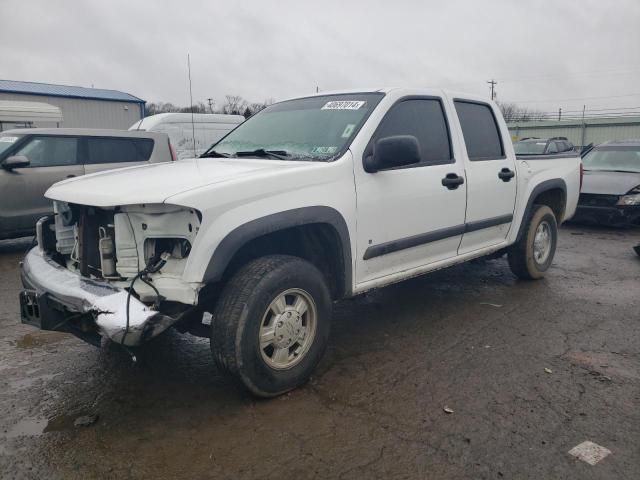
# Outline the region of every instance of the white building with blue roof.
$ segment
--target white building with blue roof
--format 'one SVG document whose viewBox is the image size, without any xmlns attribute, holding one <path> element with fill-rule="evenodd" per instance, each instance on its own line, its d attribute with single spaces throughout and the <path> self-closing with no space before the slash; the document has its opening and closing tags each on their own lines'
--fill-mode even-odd
<svg viewBox="0 0 640 480">
<path fill-rule="evenodd" d="M 59 108 L 62 115 L 62 123 L 53 123 L 41 122 L 30 126 L 41 127 L 99 128 L 126 129 L 144 117 L 145 101 L 130 94 L 115 90 L 19 81 L 9 80 L 0 80 L 0 101 L 15 102 L 30 102 L 45 103 Z"/>
</svg>

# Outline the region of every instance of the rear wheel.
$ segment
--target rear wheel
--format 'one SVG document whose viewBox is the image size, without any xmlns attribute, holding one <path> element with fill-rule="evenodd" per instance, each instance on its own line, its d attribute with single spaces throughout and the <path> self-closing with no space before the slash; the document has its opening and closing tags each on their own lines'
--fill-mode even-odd
<svg viewBox="0 0 640 480">
<path fill-rule="evenodd" d="M 537 279 L 542 278 L 552 262 L 556 249 L 558 232 L 556 219 L 552 210 L 546 205 L 535 206 L 526 226 L 526 230 L 519 241 L 510 247 L 508 254 L 508 262 L 513 273 L 520 279 Z"/>
<path fill-rule="evenodd" d="M 305 383 L 320 360 L 326 347 L 330 328 L 331 298 L 324 277 L 316 267 L 301 258 L 282 255 L 271 255 L 254 260 L 239 270 L 225 287 L 217 303 L 212 320 L 211 347 L 217 364 L 238 377 L 247 389 L 257 396 L 268 397 L 283 393 Z"/>
</svg>

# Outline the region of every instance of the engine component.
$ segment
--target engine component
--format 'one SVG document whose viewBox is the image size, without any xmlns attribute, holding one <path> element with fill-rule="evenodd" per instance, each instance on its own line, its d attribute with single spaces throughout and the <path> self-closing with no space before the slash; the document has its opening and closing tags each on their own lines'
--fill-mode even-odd
<svg viewBox="0 0 640 480">
<path fill-rule="evenodd" d="M 99 227 L 99 247 L 102 276 L 105 278 L 119 278 L 116 270 L 115 253 L 115 248 L 113 238 L 107 234 L 105 227 Z"/>
</svg>

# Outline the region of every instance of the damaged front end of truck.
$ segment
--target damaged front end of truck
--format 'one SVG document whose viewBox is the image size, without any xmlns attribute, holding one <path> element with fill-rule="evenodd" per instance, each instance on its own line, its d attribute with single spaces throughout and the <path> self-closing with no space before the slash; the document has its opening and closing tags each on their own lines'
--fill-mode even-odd
<svg viewBox="0 0 640 480">
<path fill-rule="evenodd" d="M 28 252 L 20 268 L 24 289 L 20 295 L 22 322 L 43 329 L 69 332 L 92 344 L 99 345 L 103 337 L 127 347 L 139 346 L 172 326 L 190 321 L 201 312 L 197 306 L 202 284 L 183 280 L 183 276 L 201 221 L 201 214 L 196 210 L 180 206 L 163 204 L 145 204 L 109 207 L 97 207 L 54 201 L 54 216 L 42 218 L 37 225 L 37 245 Z"/>
</svg>

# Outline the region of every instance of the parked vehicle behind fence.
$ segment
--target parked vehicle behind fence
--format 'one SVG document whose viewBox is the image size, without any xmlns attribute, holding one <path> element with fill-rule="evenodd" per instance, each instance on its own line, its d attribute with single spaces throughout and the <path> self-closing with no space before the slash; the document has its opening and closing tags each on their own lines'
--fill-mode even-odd
<svg viewBox="0 0 640 480">
<path fill-rule="evenodd" d="M 555 137 L 547 139 L 545 138 L 530 137 L 528 138 L 524 138 L 513 144 L 516 155 L 549 155 L 574 151 L 574 145 L 568 141 L 566 137 Z"/>
<path fill-rule="evenodd" d="M 589 150 L 583 157 L 583 163 L 585 172 L 583 184 L 576 213 L 574 220 L 589 223 L 595 223 L 613 226 L 627 226 L 640 225 L 640 140 L 622 140 L 607 142 L 596 146 Z"/>
<path fill-rule="evenodd" d="M 213 355 L 219 367 L 237 376 L 254 395 L 273 396 L 299 386 L 308 379 L 327 346 L 333 301 L 483 256 L 507 256 L 512 271 L 521 279 L 541 279 L 552 263 L 558 239 L 558 225 L 574 215 L 582 175 L 578 154 L 515 157 L 507 127 L 496 104 L 476 95 L 457 94 L 431 89 L 383 89 L 379 90 L 316 95 L 273 104 L 247 120 L 199 158 L 94 175 L 57 184 L 46 193 L 54 201 L 56 214 L 38 221 L 38 245 L 28 253 L 22 265 L 23 291 L 20 297 L 23 322 L 42 328 L 69 331 L 97 345 L 104 336 L 127 348 L 138 346 L 172 326 L 210 339 Z"/>
<path fill-rule="evenodd" d="M 100 171 L 150 163 L 168 162 L 174 159 L 170 143 L 166 134 L 150 132 L 132 132 L 116 130 L 59 128 L 51 129 L 34 128 L 10 130 L 0 133 L 0 239 L 15 238 L 34 234 L 36 221 L 43 216 L 53 213 L 52 203 L 43 196 L 45 192 L 52 184 L 66 179 Z"/>
<path fill-rule="evenodd" d="M 210 114 L 170 113 L 163 113 L 146 117 L 133 125 L 129 130 L 141 130 L 166 133 L 169 137 L 173 146 L 175 147 L 178 159 L 193 158 L 198 156 L 246 119 L 241 115 Z M 195 136 L 195 149 L 193 140 Z"/>
</svg>

